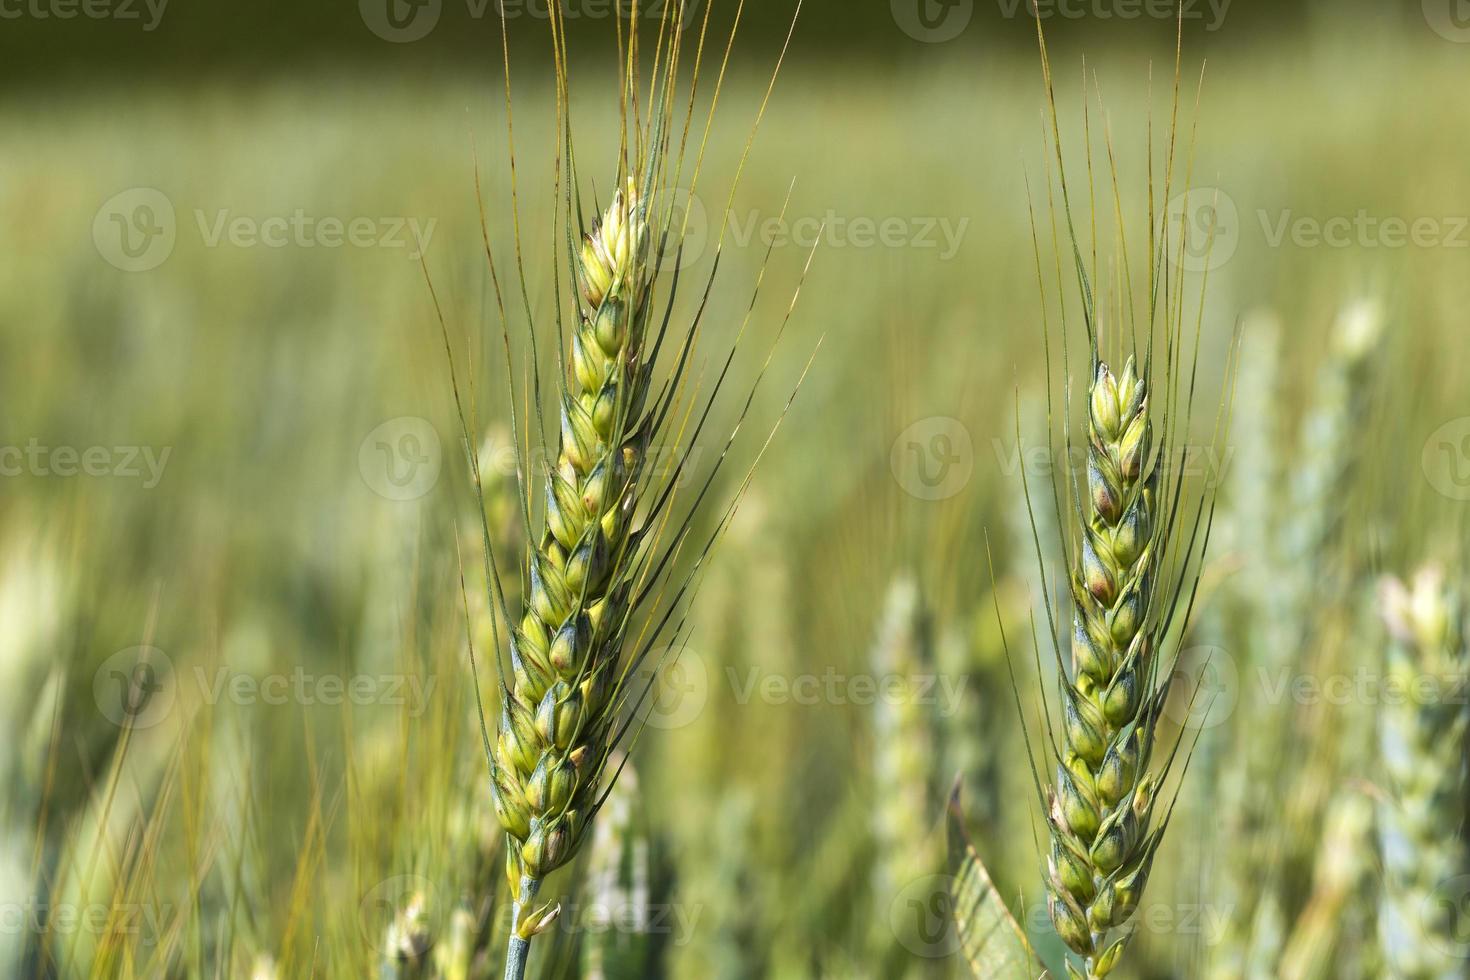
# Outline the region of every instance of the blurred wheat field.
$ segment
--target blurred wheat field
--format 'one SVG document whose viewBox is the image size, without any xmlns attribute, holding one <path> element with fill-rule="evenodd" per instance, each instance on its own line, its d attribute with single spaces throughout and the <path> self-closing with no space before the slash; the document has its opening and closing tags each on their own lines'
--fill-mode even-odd
<svg viewBox="0 0 1470 980">
<path fill-rule="evenodd" d="M 20 976 L 496 976 L 508 920 L 502 859 L 480 748 L 464 620 L 482 658 L 490 645 L 467 477 L 427 275 L 472 363 L 483 435 L 504 437 L 506 375 L 481 240 L 478 172 L 491 245 L 512 253 L 503 103 L 492 71 L 483 76 L 322 78 L 306 86 L 164 88 L 115 97 L 63 92 L 0 107 L 0 370 L 5 398 L 0 755 L 0 974 Z M 705 327 L 717 349 L 737 331 L 768 250 L 771 257 L 740 368 L 759 366 L 815 245 L 813 267 L 748 427 L 772 427 L 820 337 L 821 350 L 696 598 L 690 645 L 662 679 L 613 815 L 566 877 L 569 902 L 538 969 L 542 977 L 968 976 L 951 936 L 923 904 L 944 876 L 944 803 L 960 773 L 971 836 L 1007 902 L 1055 971 L 1060 951 L 1041 900 L 1035 802 L 999 628 L 1004 627 L 1025 699 L 1034 694 L 1033 615 L 1047 589 L 1031 552 L 1022 483 L 1049 484 L 1043 366 L 1027 191 L 1046 167 L 1035 61 L 1012 55 L 908 65 L 888 76 L 795 63 L 783 74 L 733 202 L 725 198 L 767 76 L 741 68 L 727 84 L 693 215 L 692 271 L 707 271 L 723 224 L 726 244 Z M 1372 598 L 1378 576 L 1459 559 L 1470 459 L 1455 469 L 1465 405 L 1466 127 L 1454 99 L 1467 56 L 1454 44 L 1322 34 L 1307 45 L 1267 39 L 1211 61 L 1199 106 L 1192 179 L 1220 215 L 1201 343 L 1201 403 L 1228 397 L 1227 357 L 1240 322 L 1243 362 L 1270 366 L 1238 377 L 1232 432 L 1267 432 L 1275 449 L 1228 442 L 1224 458 L 1199 461 L 1222 498 L 1191 647 L 1224 651 L 1225 696 L 1173 719 L 1200 738 L 1128 977 L 1393 975 L 1372 942 L 1381 872 L 1371 818 L 1385 797 L 1371 703 L 1265 704 L 1253 670 L 1265 663 L 1322 678 L 1381 663 L 1386 644 Z M 1132 205 L 1142 206 L 1145 124 L 1166 108 L 1169 51 L 1136 49 L 1082 62 L 1080 49 L 1054 53 L 1072 132 L 1084 101 L 1103 102 Z M 551 308 L 548 161 L 554 140 L 550 81 L 520 68 L 514 110 L 530 303 Z M 598 119 L 600 63 L 589 58 L 573 95 L 582 167 L 611 173 L 617 133 Z M 154 687 L 132 728 L 116 712 L 140 661 Z M 1355 355 L 1339 339 L 1351 316 L 1372 317 L 1378 337 Z M 1287 752 L 1250 760 L 1253 734 L 1276 725 Z M 1394 244 L 1384 220 L 1429 221 L 1421 241 Z M 1231 867 L 1260 869 L 1259 893 L 1232 892 Z M 762 445 L 755 434 L 738 443 L 730 489 Z M 1325 527 L 1292 545 L 1298 503 Z M 1311 237 L 1333 219 L 1346 220 L 1343 244 Z M 514 549 L 514 519 L 491 521 Z"/>
</svg>

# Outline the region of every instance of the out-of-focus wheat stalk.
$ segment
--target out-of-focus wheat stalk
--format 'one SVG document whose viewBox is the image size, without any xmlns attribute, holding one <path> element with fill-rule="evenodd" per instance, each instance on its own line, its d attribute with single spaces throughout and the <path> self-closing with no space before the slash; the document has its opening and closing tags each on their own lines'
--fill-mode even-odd
<svg viewBox="0 0 1470 980">
<path fill-rule="evenodd" d="M 1289 465 L 1273 448 L 1282 440 L 1276 424 L 1281 392 L 1253 375 L 1275 378 L 1280 354 L 1275 322 L 1261 317 L 1243 340 L 1241 390 L 1237 392 L 1230 525 L 1242 570 L 1231 580 L 1234 620 L 1244 626 L 1231 632 L 1226 641 L 1244 645 L 1237 660 L 1247 681 L 1240 691 L 1231 749 L 1218 758 L 1220 802 L 1229 822 L 1228 847 L 1215 857 L 1214 894 L 1230 913 L 1225 935 L 1209 952 L 1209 975 L 1221 979 L 1252 974 L 1250 962 L 1274 972 L 1287 931 L 1285 923 L 1268 918 L 1293 913 L 1278 896 L 1268 903 L 1260 902 L 1294 866 L 1310 865 L 1317 853 L 1306 847 L 1337 773 L 1330 740 L 1295 732 L 1302 722 L 1291 700 L 1268 697 L 1313 667 L 1330 671 L 1332 649 L 1314 650 L 1315 640 L 1342 633 L 1341 619 L 1363 564 L 1345 550 L 1339 533 L 1353 497 L 1353 481 L 1363 452 L 1362 425 L 1383 317 L 1376 304 L 1365 301 L 1345 307 L 1333 329 L 1333 341 L 1320 366 L 1317 385 Z M 1251 466 L 1267 467 L 1261 478 L 1251 472 Z"/>
<path fill-rule="evenodd" d="M 585 913 L 577 924 L 584 936 L 582 948 L 582 976 L 588 980 L 609 980 L 650 974 L 655 913 L 659 916 L 658 926 L 663 929 L 669 920 L 653 903 L 650 843 L 639 816 L 640 794 L 636 772 L 628 765 L 613 786 L 593 834 L 585 870 Z"/>
<path fill-rule="evenodd" d="M 1403 694 L 1385 700 L 1379 711 L 1379 752 L 1384 778 L 1384 797 L 1378 811 L 1379 844 L 1383 866 L 1383 891 L 1379 914 L 1379 932 L 1387 968 L 1397 977 L 1425 980 L 1462 976 L 1466 966 L 1465 928 L 1470 922 L 1462 901 L 1464 876 L 1470 875 L 1470 860 L 1464 839 L 1467 731 L 1470 715 L 1465 702 L 1470 667 L 1465 592 L 1460 585 L 1448 582 L 1440 568 L 1422 569 L 1409 584 L 1386 578 L 1380 589 L 1380 610 L 1389 635 L 1384 689 Z"/>
<path fill-rule="evenodd" d="M 873 954 L 879 963 L 889 962 L 896 945 L 888 911 L 904 887 L 936 871 L 938 858 L 931 776 L 935 754 L 934 718 L 926 706 L 924 677 L 935 677 L 930 649 L 932 624 L 924 608 L 918 583 L 910 574 L 900 573 L 889 586 L 869 663 L 882 692 L 874 701 L 872 728 L 873 744 L 873 854 L 872 890 L 876 904 L 871 913 Z M 904 976 L 908 969 L 892 968 Z"/>
</svg>

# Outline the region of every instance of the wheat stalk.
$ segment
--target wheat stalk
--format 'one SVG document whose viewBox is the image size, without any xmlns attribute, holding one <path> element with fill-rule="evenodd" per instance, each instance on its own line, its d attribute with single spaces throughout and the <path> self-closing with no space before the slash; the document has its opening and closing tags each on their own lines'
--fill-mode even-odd
<svg viewBox="0 0 1470 980">
<path fill-rule="evenodd" d="M 1470 719 L 1463 694 L 1470 665 L 1464 596 L 1446 583 L 1442 571 L 1428 567 L 1407 584 L 1394 579 L 1385 579 L 1380 588 L 1380 612 L 1390 634 L 1386 679 L 1400 692 L 1420 691 L 1420 679 L 1431 678 L 1439 685 L 1440 697 L 1385 698 L 1379 716 L 1379 747 L 1388 796 L 1378 810 L 1379 839 L 1383 866 L 1383 892 L 1379 913 L 1379 932 L 1385 958 L 1394 975 L 1411 980 L 1460 976 L 1463 969 L 1463 909 L 1435 898 L 1435 888 L 1458 875 L 1470 874 L 1470 860 L 1463 837 L 1467 729 Z"/>
<path fill-rule="evenodd" d="M 495 812 L 511 841 L 508 871 L 518 912 L 511 948 L 522 956 L 531 936 L 548 924 L 555 910 L 528 911 L 542 881 L 575 854 L 594 809 L 619 718 L 613 708 L 623 680 L 619 673 L 630 608 L 639 570 L 633 522 L 652 425 L 640 423 L 651 383 L 646 349 L 651 277 L 648 206 L 630 180 L 617 193 L 580 250 L 577 269 L 584 306 L 571 343 L 572 368 L 561 406 L 559 454 L 546 480 L 544 532 L 529 560 L 529 594 L 511 646 L 512 679 L 504 695 L 492 766 Z"/>
<path fill-rule="evenodd" d="M 1173 810 L 1162 794 L 1183 743 L 1161 744 L 1162 719 L 1209 539 L 1213 494 L 1186 505 L 1186 482 L 1178 458 L 1190 429 L 1197 371 L 1185 353 L 1185 263 L 1169 254 L 1176 241 L 1156 224 L 1158 200 L 1170 201 L 1175 162 L 1182 38 L 1175 65 L 1173 122 L 1168 134 L 1161 188 L 1149 157 L 1146 287 L 1140 294 L 1131 278 L 1120 180 L 1110 134 L 1105 141 L 1112 190 L 1111 211 L 1116 223 L 1115 275 L 1101 280 L 1097 268 L 1098 205 L 1094 197 L 1091 247 L 1084 246 L 1073 216 L 1049 58 L 1037 21 L 1056 172 L 1047 187 L 1052 206 L 1053 251 L 1059 278 L 1063 253 L 1069 251 L 1089 347 L 1089 380 L 1085 405 L 1085 477 L 1071 472 L 1056 488 L 1060 548 L 1070 571 L 1070 670 L 1064 661 L 1051 600 L 1044 597 L 1060 701 L 1058 718 L 1045 706 L 1043 760 L 1055 773 L 1054 783 L 1043 787 L 1028 734 L 1028 752 L 1045 812 L 1049 843 L 1044 875 L 1050 918 L 1061 940 L 1082 962 L 1065 964 L 1069 978 L 1104 978 L 1116 969 L 1133 934 L 1127 927 L 1139 904 Z M 1133 347 L 1117 374 L 1103 356 L 1102 333 L 1105 320 Z M 1044 580 L 1046 567 L 1035 504 L 1028 496 L 1033 539 Z M 1059 302 L 1064 376 L 1067 365 L 1067 301 Z M 1201 282 L 1193 350 L 1198 352 L 1205 285 Z M 1033 231 L 1044 305 L 1046 276 L 1037 232 Z M 1088 185 L 1093 186 L 1091 137 L 1087 145 Z M 1043 305 L 1043 337 L 1051 332 Z M 1059 218 L 1066 230 L 1066 245 L 1056 227 Z"/>
<path fill-rule="evenodd" d="M 1345 306 L 1334 326 L 1332 342 L 1318 369 L 1318 384 L 1303 421 L 1289 477 L 1276 478 L 1283 464 L 1268 447 L 1279 445 L 1277 392 L 1270 380 L 1278 373 L 1279 343 L 1274 322 L 1267 318 L 1247 328 L 1235 425 L 1240 450 L 1232 462 L 1234 529 L 1245 567 L 1233 580 L 1238 620 L 1246 624 L 1236 635 L 1259 675 L 1277 680 L 1298 669 L 1302 653 L 1357 584 L 1362 562 L 1342 552 L 1341 530 L 1353 498 L 1353 478 L 1364 452 L 1361 436 L 1383 323 L 1378 305 L 1365 301 Z M 1329 789 L 1316 774 L 1334 772 L 1333 765 L 1307 766 L 1303 747 L 1316 739 L 1292 737 L 1302 722 L 1290 711 L 1255 696 L 1242 702 L 1235 742 L 1221 760 L 1220 784 L 1232 848 L 1222 861 L 1215 885 L 1217 898 L 1233 912 L 1222 940 L 1211 950 L 1210 977 L 1240 977 L 1249 962 L 1266 963 L 1273 972 L 1282 952 L 1286 922 L 1268 920 L 1286 911 L 1280 901 L 1260 902 L 1288 864 L 1309 866 L 1316 857 L 1299 846 L 1317 836 L 1309 820 Z M 1333 749 L 1342 737 L 1334 731 L 1326 740 Z M 1285 780 L 1281 773 L 1303 773 L 1305 778 Z"/>
<path fill-rule="evenodd" d="M 666 263 L 681 264 L 683 223 L 676 196 L 684 178 L 692 196 L 703 164 L 704 142 L 699 143 L 692 175 L 683 172 L 711 9 L 698 26 L 687 118 L 678 111 L 685 27 L 680 4 L 663 5 L 652 55 L 641 53 L 637 3 L 618 26 L 621 139 L 614 195 L 577 241 L 583 212 L 572 138 L 564 15 L 559 5 L 549 7 L 556 70 L 559 141 L 555 229 L 565 234 L 575 313 L 569 326 L 557 304 L 559 383 L 554 463 L 534 492 L 526 486 L 527 449 L 536 433 L 545 441 L 537 331 L 531 323 L 530 420 L 512 416 L 512 436 L 517 448 L 520 518 L 529 547 L 521 571 L 523 600 L 514 616 L 501 579 L 490 514 L 447 327 L 440 316 L 464 445 L 478 496 L 494 646 L 499 654 L 501 624 L 507 626 L 509 658 L 497 657 L 501 711 L 493 741 L 480 713 L 495 812 L 506 839 L 512 918 L 505 969 L 507 980 L 523 978 L 531 939 L 548 928 L 561 911 L 553 902 L 534 906 L 546 878 L 574 858 L 622 769 L 615 754 L 642 731 L 640 712 L 650 688 L 645 665 L 656 671 L 677 655 L 685 637 L 686 613 L 706 558 L 728 527 L 751 472 L 701 543 L 693 539 L 696 519 L 748 412 L 772 355 L 768 354 L 711 469 L 686 503 L 679 487 L 689 464 L 688 448 L 702 436 L 745 330 L 743 323 L 708 392 L 690 379 L 703 304 L 683 331 L 674 324 L 679 273 L 662 289 L 659 275 Z M 506 306 L 488 230 L 482 229 L 508 362 L 511 348 Z M 531 321 L 517 205 L 513 205 L 518 278 Z M 669 471 L 649 464 L 653 453 L 676 460 Z M 504 35 L 509 107 L 509 38 Z M 746 149 L 765 112 L 762 101 Z M 724 236 L 715 245 L 715 269 Z"/>
<path fill-rule="evenodd" d="M 907 975 L 907 968 L 898 968 L 894 958 L 901 953 L 889 922 L 889 906 L 905 887 L 932 872 L 937 865 L 930 811 L 930 775 L 935 757 L 933 720 L 918 696 L 918 676 L 934 669 L 930 663 L 931 623 L 917 583 L 909 573 L 899 573 L 889 586 L 871 657 L 872 671 L 882 683 L 892 683 L 893 696 L 876 698 L 872 720 L 874 797 L 872 835 L 874 857 L 872 888 L 876 905 L 872 917 L 871 948 L 877 964 L 891 964 L 884 974 Z"/>
<path fill-rule="evenodd" d="M 1148 465 L 1154 436 L 1148 387 L 1130 357 L 1120 377 L 1098 362 L 1089 393 L 1088 512 L 1073 588 L 1072 678 L 1064 684 L 1062 732 L 1065 739 L 1053 789 L 1047 793 L 1047 817 L 1052 839 L 1047 866 L 1048 909 L 1059 935 L 1084 961 L 1087 978 L 1106 976 L 1117 966 L 1129 936 L 1108 942 L 1109 932 L 1129 922 L 1146 885 L 1164 826 L 1152 827 L 1164 769 L 1154 759 L 1158 723 L 1169 688 L 1168 675 L 1160 682 L 1160 633 L 1150 618 L 1160 602 L 1161 555 L 1170 523 L 1160 505 L 1158 470 Z"/>
</svg>

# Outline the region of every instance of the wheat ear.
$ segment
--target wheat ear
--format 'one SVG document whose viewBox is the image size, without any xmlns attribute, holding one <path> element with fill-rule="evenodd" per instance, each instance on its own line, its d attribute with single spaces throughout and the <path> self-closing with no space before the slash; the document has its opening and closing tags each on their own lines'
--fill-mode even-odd
<svg viewBox="0 0 1470 980">
<path fill-rule="evenodd" d="M 1185 244 L 1159 232 L 1157 202 L 1172 200 L 1182 65 L 1182 20 L 1176 53 L 1173 106 L 1161 174 L 1154 174 L 1150 124 L 1146 291 L 1133 282 L 1117 161 L 1110 135 L 1105 139 L 1117 246 L 1115 277 L 1099 280 L 1097 250 L 1101 209 L 1093 191 L 1091 247 L 1084 244 L 1072 206 L 1049 56 L 1039 17 L 1037 27 L 1055 172 L 1047 181 L 1053 255 L 1059 284 L 1064 255 L 1069 253 L 1088 343 L 1090 373 L 1085 408 L 1086 473 L 1059 479 L 1055 494 L 1061 549 L 1070 571 L 1070 665 L 1064 664 L 1056 610 L 1044 597 L 1060 699 L 1058 718 L 1043 701 L 1042 764 L 1027 750 L 1045 811 L 1049 841 L 1044 877 L 1050 917 L 1061 940 L 1082 962 L 1065 964 L 1073 980 L 1097 980 L 1116 970 L 1133 932 L 1126 927 L 1140 903 L 1174 805 L 1158 805 L 1182 743 L 1160 747 L 1161 720 L 1195 597 L 1213 518 L 1213 494 L 1207 491 L 1189 503 L 1178 457 L 1191 426 L 1206 281 L 1201 279 L 1192 355 L 1186 354 L 1185 264 L 1169 255 Z M 1051 368 L 1045 265 L 1034 204 L 1032 218 L 1048 375 Z M 1103 356 L 1105 320 L 1135 352 L 1116 375 Z M 1066 297 L 1058 297 L 1063 377 L 1069 369 Z M 1045 573 L 1036 502 L 1027 493 L 1033 543 Z M 1055 782 L 1043 787 L 1039 770 L 1055 762 Z M 1094 188 L 1091 136 L 1087 141 L 1087 185 Z M 1221 441 L 1222 405 L 1213 442 Z M 1070 395 L 1062 418 L 1072 415 Z"/>
<path fill-rule="evenodd" d="M 1434 900 L 1437 886 L 1456 876 L 1470 873 L 1470 863 L 1462 833 L 1466 771 L 1466 737 L 1470 716 L 1463 698 L 1470 656 L 1466 643 L 1465 603 L 1437 569 L 1425 569 L 1408 585 L 1389 578 L 1380 587 L 1380 612 L 1389 630 L 1388 677 L 1399 691 L 1419 691 L 1418 680 L 1432 677 L 1441 687 L 1442 697 L 1385 698 L 1379 717 L 1380 753 L 1388 795 L 1379 808 L 1378 823 L 1383 865 L 1383 891 L 1379 914 L 1379 931 L 1385 959 L 1394 976 L 1414 980 L 1460 976 L 1463 969 L 1463 932 L 1457 933 L 1456 917 L 1464 912 L 1448 902 Z"/>
<path fill-rule="evenodd" d="M 686 500 L 679 490 L 689 460 L 679 454 L 705 435 L 714 401 L 722 394 L 750 312 L 707 389 L 693 375 L 702 320 L 724 238 L 717 239 L 705 294 L 687 327 L 674 324 L 685 229 L 676 198 L 682 174 L 694 194 L 712 118 L 696 146 L 688 146 L 710 13 L 696 29 L 692 72 L 683 72 L 684 22 L 676 5 L 661 8 L 652 55 L 641 55 L 636 1 L 630 17 L 618 20 L 622 132 L 615 194 L 587 231 L 580 228 L 583 206 L 571 131 L 565 24 L 560 6 L 549 7 L 556 66 L 559 149 L 554 229 L 565 242 L 576 315 L 566 324 L 561 302 L 555 308 L 560 370 L 555 462 L 539 487 L 528 488 L 525 442 L 544 437 L 536 328 L 531 324 L 530 419 L 511 418 L 518 454 L 520 518 L 528 541 L 521 608 L 512 615 L 500 575 L 480 469 L 471 449 L 471 427 L 448 333 L 440 315 L 461 431 L 479 497 L 494 646 L 499 654 L 499 622 L 509 627 L 509 662 L 497 655 L 501 711 L 494 740 L 481 720 L 497 820 L 506 835 L 512 918 L 505 972 L 507 980 L 523 978 L 531 939 L 553 923 L 560 906 L 534 905 L 545 878 L 574 858 L 621 768 L 613 753 L 636 738 L 649 685 L 643 670 L 679 656 L 689 604 L 709 554 L 728 526 L 752 472 L 748 471 L 711 530 L 695 531 L 695 521 L 738 436 L 772 356 L 760 368 L 711 467 Z M 482 229 L 508 362 L 511 348 L 505 301 L 487 229 Z M 528 321 L 532 317 L 515 205 L 517 268 Z M 671 472 L 661 473 L 648 459 L 657 450 L 678 455 Z M 678 109 L 681 81 L 692 75 L 686 116 Z M 745 148 L 748 152 L 767 103 L 762 101 Z M 509 107 L 509 41 L 502 32 L 506 63 Z M 675 269 L 664 283 L 658 273 L 667 262 Z M 718 102 L 723 63 L 709 109 Z M 685 174 L 686 149 L 694 154 L 691 173 Z M 776 340 L 794 312 L 794 295 Z"/>
<path fill-rule="evenodd" d="M 1106 976 L 1117 965 L 1128 937 L 1106 944 L 1110 931 L 1125 924 L 1137 908 L 1162 832 L 1151 827 L 1159 786 L 1159 774 L 1151 769 L 1156 727 L 1168 685 L 1157 685 L 1157 636 L 1145 622 L 1156 600 L 1157 558 L 1162 542 L 1157 502 L 1158 472 L 1148 466 L 1152 429 L 1147 387 L 1130 358 L 1120 378 L 1099 361 L 1089 393 L 1088 512 L 1073 588 L 1073 679 L 1064 685 L 1062 728 L 1065 740 L 1047 810 L 1052 841 L 1048 863 L 1048 905 L 1052 920 L 1063 941 L 1084 960 L 1087 978 Z"/>
<path fill-rule="evenodd" d="M 620 683 L 621 654 L 638 564 L 630 560 L 631 533 L 650 430 L 639 421 L 648 393 L 650 370 L 644 356 L 650 279 L 648 215 L 632 182 L 620 189 L 584 243 L 577 262 L 584 306 L 571 340 L 571 370 L 561 402 L 559 456 L 546 478 L 544 532 L 529 559 L 529 593 L 511 645 L 512 679 L 504 697 L 492 768 L 494 804 L 499 822 L 511 839 L 509 874 L 520 919 L 512 940 L 512 957 L 521 956 L 550 911 L 528 912 L 542 881 L 576 852 L 596 801 L 618 718 L 612 708 Z"/>
</svg>

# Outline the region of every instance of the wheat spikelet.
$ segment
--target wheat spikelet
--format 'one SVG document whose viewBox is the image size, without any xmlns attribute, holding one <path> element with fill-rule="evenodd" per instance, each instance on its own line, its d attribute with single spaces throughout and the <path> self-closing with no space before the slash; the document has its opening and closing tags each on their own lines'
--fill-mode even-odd
<svg viewBox="0 0 1470 980">
<path fill-rule="evenodd" d="M 1470 863 L 1463 837 L 1467 726 L 1470 720 L 1464 701 L 1470 652 L 1466 644 L 1466 605 L 1463 597 L 1435 567 L 1420 571 L 1409 585 L 1390 578 L 1381 585 L 1380 610 L 1390 636 L 1386 678 L 1398 691 L 1418 692 L 1420 679 L 1432 678 L 1439 690 L 1435 697 L 1386 698 L 1379 715 L 1379 751 L 1388 793 L 1378 811 L 1379 842 L 1383 864 L 1383 893 L 1379 913 L 1380 937 L 1387 965 L 1396 976 L 1414 980 L 1460 976 L 1464 968 L 1464 909 L 1434 896 L 1437 888 L 1458 875 L 1470 874 Z"/>
<path fill-rule="evenodd" d="M 1048 908 L 1059 935 L 1085 961 L 1086 977 L 1105 977 L 1118 963 L 1128 936 L 1108 944 L 1109 932 L 1129 921 L 1145 887 L 1163 829 L 1152 827 L 1161 774 L 1154 764 L 1155 732 L 1168 685 L 1157 685 L 1159 636 L 1148 618 L 1157 601 L 1159 555 L 1166 523 L 1159 510 L 1157 472 L 1148 465 L 1154 435 L 1148 389 L 1130 357 L 1120 377 L 1098 362 L 1089 392 L 1088 511 L 1074 585 L 1072 654 L 1076 673 L 1065 687 L 1062 728 L 1066 740 L 1046 809 L 1053 841 L 1048 862 Z"/>
</svg>

